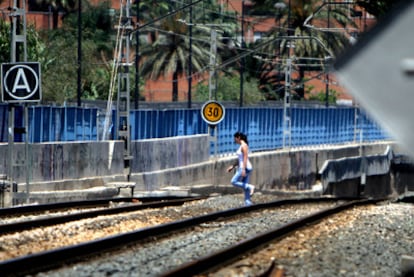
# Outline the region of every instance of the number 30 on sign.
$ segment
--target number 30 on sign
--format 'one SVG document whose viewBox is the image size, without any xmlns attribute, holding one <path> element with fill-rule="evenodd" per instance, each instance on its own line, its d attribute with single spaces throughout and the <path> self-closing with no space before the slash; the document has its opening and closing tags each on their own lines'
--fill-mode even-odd
<svg viewBox="0 0 414 277">
<path fill-rule="evenodd" d="M 224 119 L 225 111 L 224 107 L 218 102 L 213 100 L 209 101 L 204 104 L 201 110 L 201 114 L 204 121 L 210 125 L 216 125 Z"/>
</svg>

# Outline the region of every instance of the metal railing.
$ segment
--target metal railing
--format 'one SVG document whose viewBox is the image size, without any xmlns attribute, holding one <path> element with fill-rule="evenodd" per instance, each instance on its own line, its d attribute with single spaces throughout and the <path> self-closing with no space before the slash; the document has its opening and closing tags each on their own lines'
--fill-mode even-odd
<svg viewBox="0 0 414 277">
<path fill-rule="evenodd" d="M 289 147 L 296 147 L 313 145 L 338 144 L 357 142 L 366 142 L 393 139 L 383 129 L 362 110 L 357 107 L 291 107 L 291 138 Z M 98 108 L 91 108 L 43 106 L 31 106 L 29 110 L 29 135 L 30 143 L 69 141 L 95 141 L 102 138 L 104 115 Z M 251 151 L 261 151 L 278 149 L 283 147 L 283 107 L 255 107 L 249 108 L 231 107 L 226 109 L 226 115 L 222 122 L 217 126 L 218 144 L 218 154 L 234 152 L 233 134 L 237 131 L 241 131 L 247 134 Z M 164 109 L 162 110 L 131 110 L 130 114 L 131 134 L 131 140 L 137 140 L 203 134 L 208 134 L 208 125 L 203 121 L 199 109 Z M 8 142 L 8 105 L 0 105 L 0 142 Z M 24 126 L 23 107 L 16 106 L 15 112 L 16 126 Z M 117 126 L 113 125 L 110 130 L 110 139 L 116 139 L 114 134 Z M 24 141 L 24 136 L 16 134 L 15 141 L 20 142 Z M 114 110 L 112 118 L 115 123 L 116 114 Z"/>
</svg>

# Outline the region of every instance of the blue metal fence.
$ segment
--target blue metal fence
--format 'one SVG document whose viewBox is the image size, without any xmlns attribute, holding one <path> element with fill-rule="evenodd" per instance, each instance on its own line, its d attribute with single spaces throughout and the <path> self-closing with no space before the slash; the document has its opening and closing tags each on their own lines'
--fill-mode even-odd
<svg viewBox="0 0 414 277">
<path fill-rule="evenodd" d="M 330 108 L 320 107 L 316 108 L 304 107 L 291 108 L 291 128 L 290 145 L 294 147 L 298 146 L 345 143 L 356 141 L 377 141 L 391 138 L 380 126 L 361 110 L 355 107 L 334 107 Z M 31 143 L 58 141 L 84 141 L 101 139 L 104 124 L 98 109 L 93 108 L 36 106 L 29 106 L 29 138 Z M 251 151 L 261 151 L 281 148 L 283 144 L 283 108 L 264 108 L 227 108 L 225 117 L 216 128 L 218 139 L 218 153 L 229 153 L 234 151 L 233 134 L 237 131 L 242 131 L 248 135 Z M 174 109 L 170 110 L 131 110 L 131 140 L 169 137 L 208 133 L 208 126 L 203 120 L 198 109 Z M 8 106 L 3 103 L 0 107 L 0 142 L 8 142 Z M 23 126 L 23 108 L 16 105 L 15 114 L 15 126 Z M 23 141 L 24 136 L 15 134 L 15 141 Z M 115 126 L 110 133 L 110 139 L 113 139 Z M 116 119 L 114 111 L 112 120 Z"/>
<path fill-rule="evenodd" d="M 29 141 L 32 143 L 61 141 L 78 141 L 97 140 L 97 119 L 98 109 L 92 108 L 58 107 L 44 106 L 30 106 L 28 109 L 29 124 L 28 122 L 29 134 Z M 0 105 L 0 142 L 8 142 L 8 105 Z M 22 106 L 15 106 L 15 127 L 24 127 L 24 122 L 23 118 L 24 110 Z M 15 142 L 22 142 L 24 139 L 24 135 L 15 134 Z"/>
<path fill-rule="evenodd" d="M 181 110 L 136 110 L 131 112 L 130 122 L 131 124 L 131 132 L 132 140 L 171 137 L 177 136 L 199 134 L 207 132 L 207 126 L 203 121 L 200 115 L 200 111 L 193 109 L 185 109 Z"/>
</svg>

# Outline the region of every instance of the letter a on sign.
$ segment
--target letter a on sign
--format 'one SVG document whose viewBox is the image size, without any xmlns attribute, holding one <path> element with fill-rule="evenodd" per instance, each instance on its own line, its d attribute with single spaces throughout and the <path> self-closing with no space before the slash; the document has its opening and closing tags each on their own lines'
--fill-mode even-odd
<svg viewBox="0 0 414 277">
<path fill-rule="evenodd" d="M 13 94 L 17 92 L 19 88 L 20 89 L 25 89 L 29 94 L 31 91 L 25 74 L 23 68 L 18 68 L 17 71 L 13 88 L 12 87 L 12 92 Z"/>
<path fill-rule="evenodd" d="M 41 96 L 40 67 L 39 63 L 10 63 L 1 65 L 2 87 L 1 86 L 2 94 L 2 102 L 12 102 L 16 103 L 25 102 L 37 102 L 41 100 Z"/>
</svg>

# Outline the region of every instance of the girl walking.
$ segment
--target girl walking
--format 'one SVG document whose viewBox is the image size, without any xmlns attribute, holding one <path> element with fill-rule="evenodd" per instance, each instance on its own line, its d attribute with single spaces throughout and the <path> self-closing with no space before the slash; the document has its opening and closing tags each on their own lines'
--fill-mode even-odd
<svg viewBox="0 0 414 277">
<path fill-rule="evenodd" d="M 252 205 L 251 197 L 254 192 L 254 186 L 249 184 L 248 184 L 251 172 L 253 168 L 248 156 L 249 149 L 247 137 L 246 135 L 240 132 L 236 132 L 234 135 L 234 139 L 235 143 L 239 144 L 240 146 L 236 152 L 238 159 L 237 163 L 227 168 L 227 172 L 229 172 L 238 166 L 237 170 L 231 180 L 231 184 L 235 186 L 243 189 L 244 193 L 244 197 L 245 205 Z"/>
</svg>

